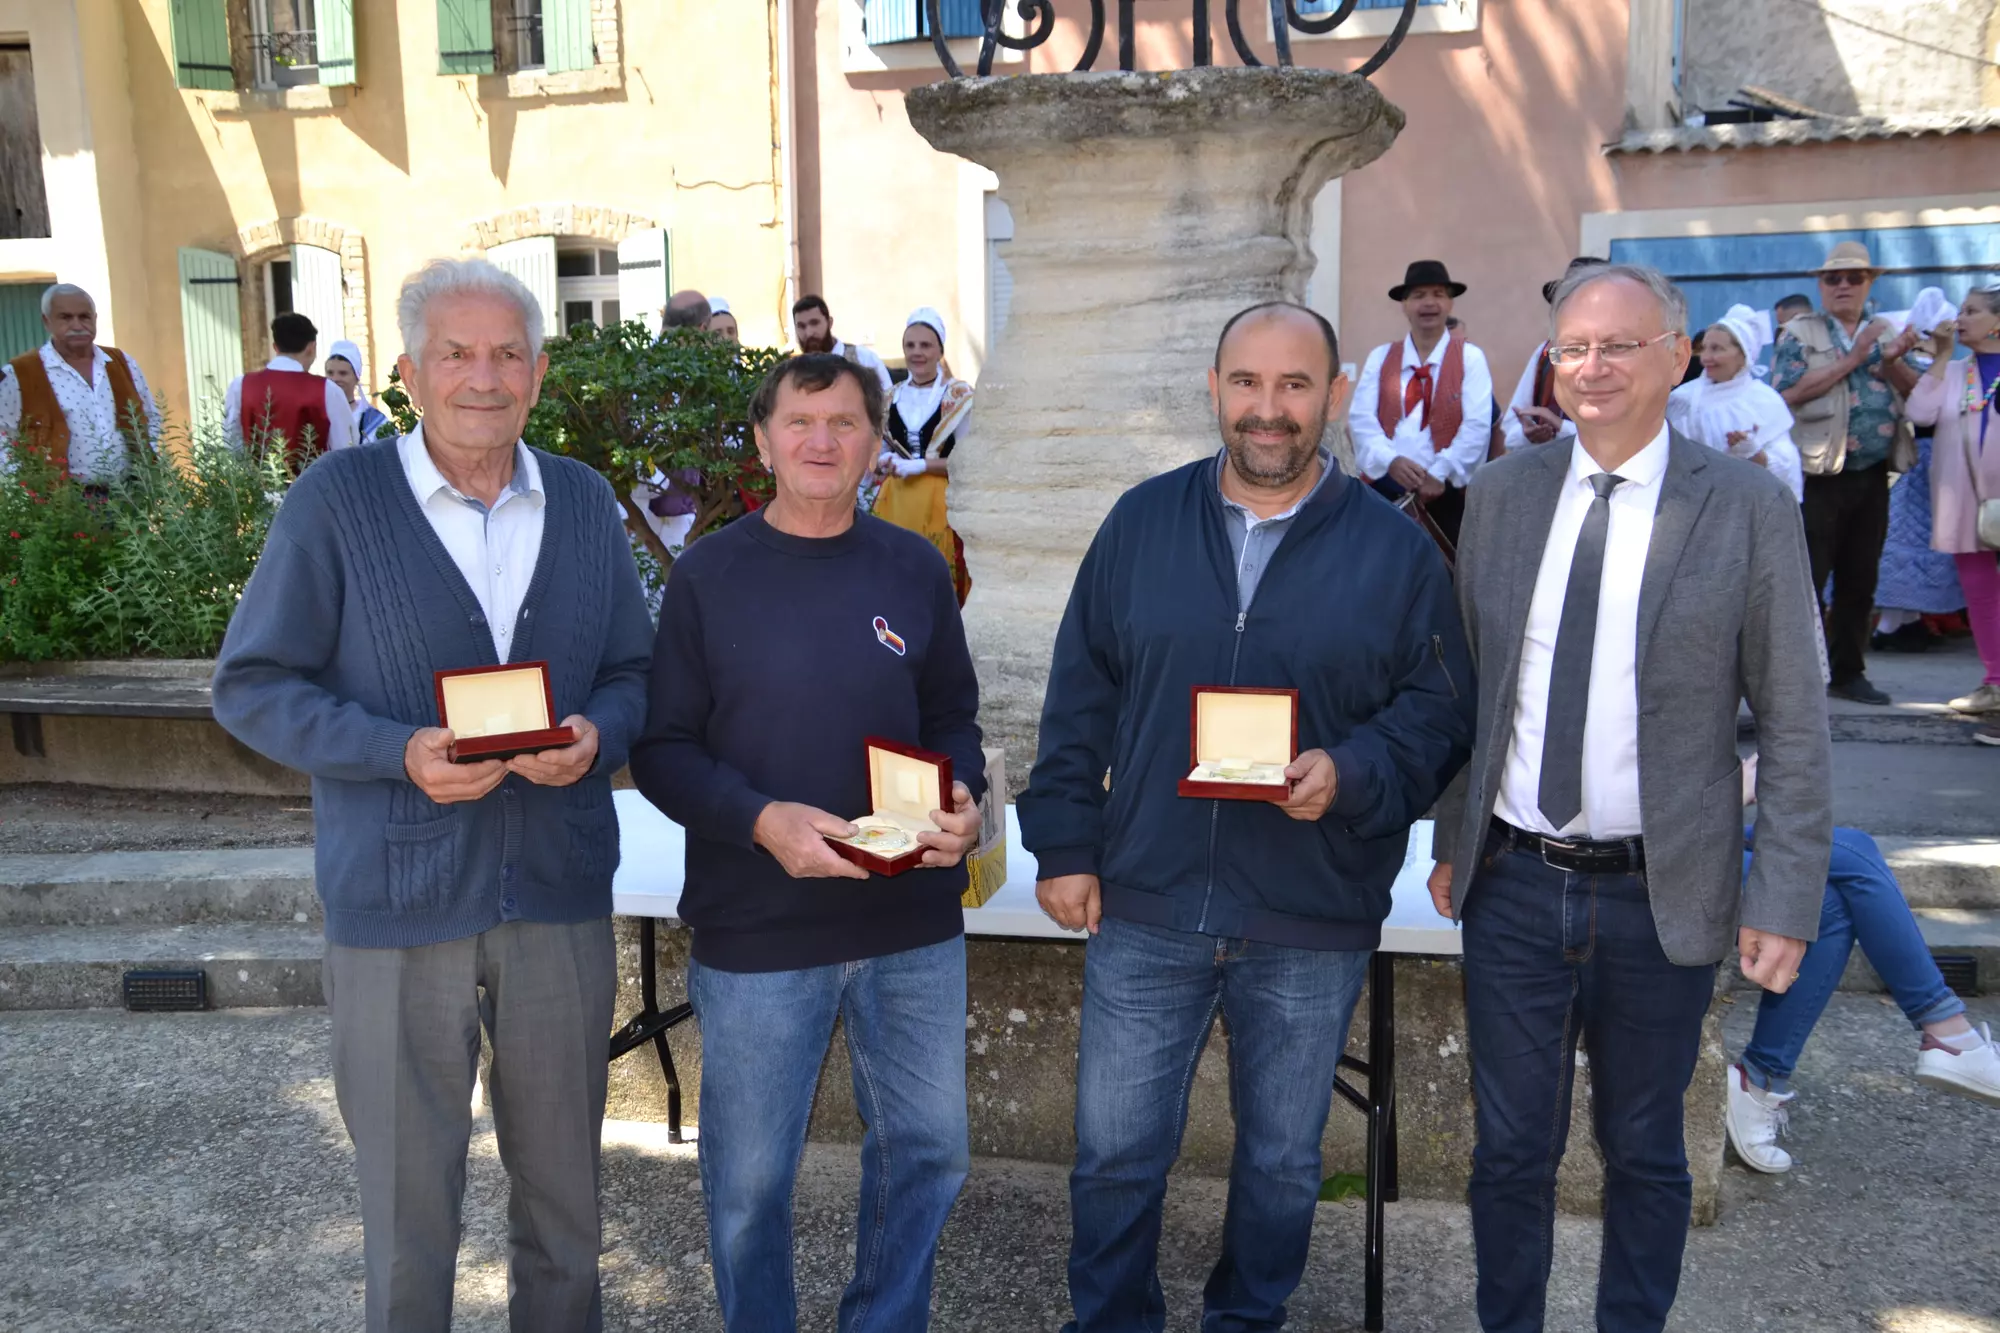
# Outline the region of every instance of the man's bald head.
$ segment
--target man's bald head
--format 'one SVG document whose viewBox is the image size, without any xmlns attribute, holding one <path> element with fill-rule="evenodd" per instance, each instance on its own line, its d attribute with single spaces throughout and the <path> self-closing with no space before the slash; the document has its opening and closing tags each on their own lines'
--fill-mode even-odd
<svg viewBox="0 0 2000 1333">
<path fill-rule="evenodd" d="M 1233 331 L 1246 321 L 1310 321 L 1323 339 L 1328 357 L 1327 380 L 1332 380 L 1340 365 L 1337 335 L 1331 323 L 1317 311 L 1298 303 L 1286 301 L 1270 301 L 1253 305 L 1238 312 L 1225 323 L 1218 339 L 1213 368 L 1221 371 L 1224 351 Z"/>
<path fill-rule="evenodd" d="M 705 295 L 694 289 L 684 289 L 672 295 L 663 312 L 663 327 L 668 328 L 686 327 L 699 328 L 705 325 L 711 316 L 712 310 Z"/>
</svg>

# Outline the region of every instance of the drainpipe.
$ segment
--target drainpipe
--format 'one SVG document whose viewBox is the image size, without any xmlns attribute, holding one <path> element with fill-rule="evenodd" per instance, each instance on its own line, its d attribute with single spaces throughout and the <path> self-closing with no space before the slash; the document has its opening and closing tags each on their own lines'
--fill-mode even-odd
<svg viewBox="0 0 2000 1333">
<path fill-rule="evenodd" d="M 797 236 L 796 172 L 794 141 L 796 125 L 794 100 L 795 94 L 793 14 L 795 0 L 771 0 L 777 47 L 775 66 L 778 88 L 775 137 L 779 163 L 778 177 L 783 196 L 780 212 L 785 270 L 778 320 L 782 344 L 790 330 L 789 314 L 791 302 L 797 298 L 800 267 Z"/>
</svg>

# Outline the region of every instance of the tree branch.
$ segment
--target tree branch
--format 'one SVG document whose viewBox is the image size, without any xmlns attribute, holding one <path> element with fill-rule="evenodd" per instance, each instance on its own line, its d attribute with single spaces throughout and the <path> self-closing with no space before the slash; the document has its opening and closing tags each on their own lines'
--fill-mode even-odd
<svg viewBox="0 0 2000 1333">
<path fill-rule="evenodd" d="M 618 497 L 627 516 L 626 525 L 660 562 L 663 570 L 670 571 L 674 563 L 674 558 L 633 498 L 629 491 L 620 491 Z"/>
</svg>

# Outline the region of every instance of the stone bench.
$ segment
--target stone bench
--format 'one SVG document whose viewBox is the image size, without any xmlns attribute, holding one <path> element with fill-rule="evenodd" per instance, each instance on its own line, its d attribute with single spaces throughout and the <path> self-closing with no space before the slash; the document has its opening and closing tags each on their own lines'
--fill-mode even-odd
<svg viewBox="0 0 2000 1333">
<path fill-rule="evenodd" d="M 52 782 L 155 791 L 209 792 L 260 795 L 300 795 L 310 788 L 305 777 L 252 752 L 213 722 L 209 683 L 214 663 L 204 660 L 132 660 L 12 664 L 0 669 L 0 712 L 8 715 L 12 746 L 0 749 L 0 783 Z"/>
<path fill-rule="evenodd" d="M 968 1090 L 974 1153 L 1066 1164 L 1073 1159 L 1074 1078 L 1082 993 L 1083 949 L 1079 936 L 1059 930 L 1034 905 L 1035 862 L 1010 839 L 1007 885 L 984 907 L 967 910 Z M 1424 882 L 1430 867 L 1430 826 L 1415 827 L 1382 946 L 1394 979 L 1397 1186 L 1405 1196 L 1462 1201 L 1469 1177 L 1474 1131 L 1457 930 L 1433 911 Z M 641 1010 L 641 930 L 655 939 L 658 1006 L 683 1004 L 689 936 L 674 917 L 682 865 L 679 830 L 633 792 L 617 792 L 623 854 L 615 890 L 623 1015 Z M 1722 1161 L 1725 1059 L 1716 1009 L 1712 1009 L 1687 1107 L 1688 1150 L 1695 1181 L 1695 1220 L 1713 1222 Z M 1233 1144 L 1224 1029 L 1219 1026 L 1198 1064 L 1179 1169 L 1209 1175 L 1227 1174 Z M 1580 1053 L 1570 1145 L 1561 1173 L 1559 1204 L 1567 1211 L 1592 1213 L 1600 1207 L 1602 1167 L 1590 1135 L 1588 1057 Z M 859 1142 L 863 1128 L 852 1102 L 845 1042 L 835 1040 L 822 1075 L 809 1134 L 817 1140 Z M 648 1060 L 621 1060 L 612 1067 L 612 1116 L 657 1121 L 667 1118 L 666 1089 L 661 1070 Z M 1363 1119 L 1335 1110 L 1323 1144 L 1326 1175 L 1365 1171 L 1367 1155 Z M 692 1023 L 671 1033 L 677 1073 L 690 1105 L 698 1105 L 701 1052 Z M 1370 999 L 1363 997 L 1350 1034 L 1349 1055 L 1367 1059 Z"/>
</svg>

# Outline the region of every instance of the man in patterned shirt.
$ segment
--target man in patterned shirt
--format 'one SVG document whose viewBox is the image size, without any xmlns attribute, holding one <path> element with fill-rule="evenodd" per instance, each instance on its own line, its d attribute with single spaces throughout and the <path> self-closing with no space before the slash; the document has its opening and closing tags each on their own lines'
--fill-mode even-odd
<svg viewBox="0 0 2000 1333">
<path fill-rule="evenodd" d="M 1917 382 L 1918 372 L 1903 360 L 1917 340 L 1913 329 L 1891 338 L 1892 324 L 1878 317 L 1869 320 L 1869 292 L 1879 271 L 1860 242 L 1841 242 L 1817 273 L 1822 314 L 1798 316 L 1786 324 L 1775 349 L 1772 382 L 1798 418 L 1794 431 L 1806 472 L 1803 514 L 1814 588 L 1823 595 L 1830 575 L 1833 583 L 1832 607 L 1825 620 L 1832 696 L 1862 703 L 1887 706 L 1892 700 L 1865 677 L 1865 661 L 1877 576 L 1888 525 L 1888 458 L 1902 412 L 1902 399 Z"/>
<path fill-rule="evenodd" d="M 0 367 L 0 472 L 12 471 L 12 451 L 24 443 L 45 451 L 85 485 L 102 487 L 125 478 L 141 435 L 147 445 L 156 449 L 161 417 L 146 381 L 135 361 L 120 350 L 96 344 L 96 305 L 87 291 L 70 284 L 56 284 L 44 291 L 40 308 L 49 339 L 39 350 L 27 353 Z"/>
</svg>

